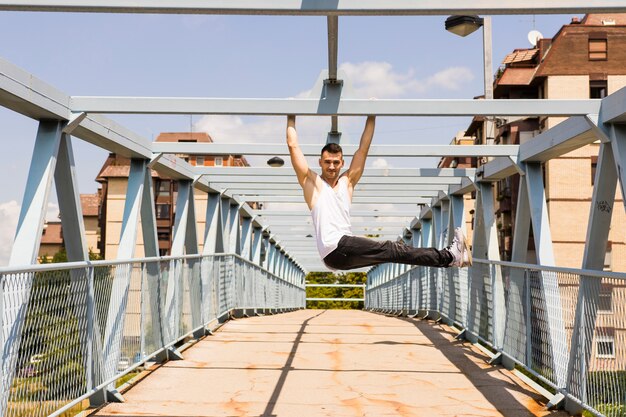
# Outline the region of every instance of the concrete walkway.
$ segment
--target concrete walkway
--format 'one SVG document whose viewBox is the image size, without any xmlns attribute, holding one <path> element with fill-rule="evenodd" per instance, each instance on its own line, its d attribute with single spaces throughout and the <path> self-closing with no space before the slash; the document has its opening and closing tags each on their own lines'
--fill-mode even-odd
<svg viewBox="0 0 626 417">
<path fill-rule="evenodd" d="M 484 355 L 473 347 L 453 340 L 454 334 L 445 327 L 427 321 L 390 317 L 361 311 L 331 310 L 304 310 L 285 314 L 241 319 L 226 323 L 215 335 L 207 337 L 183 353 L 186 360 L 166 363 L 124 394 L 127 403 L 107 405 L 97 416 L 276 416 L 280 417 L 351 416 L 564 416 L 568 414 L 543 411 L 543 400 L 503 368 L 486 364 Z"/>
</svg>

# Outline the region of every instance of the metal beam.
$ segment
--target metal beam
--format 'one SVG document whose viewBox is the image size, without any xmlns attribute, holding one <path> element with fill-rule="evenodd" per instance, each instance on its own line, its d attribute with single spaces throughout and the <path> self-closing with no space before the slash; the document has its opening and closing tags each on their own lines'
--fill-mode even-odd
<svg viewBox="0 0 626 417">
<path fill-rule="evenodd" d="M 439 189 L 431 189 L 433 190 L 415 188 L 404 190 L 386 190 L 382 189 L 368 190 L 359 190 L 359 191 L 355 198 L 374 197 L 405 197 L 409 196 L 416 197 L 435 197 L 442 189 L 440 186 Z M 253 188 L 245 189 L 238 189 L 228 188 L 227 191 L 235 197 L 243 196 L 246 198 L 252 198 L 255 196 L 297 196 L 302 197 L 303 194 L 301 189 L 264 189 L 258 190 Z"/>
<path fill-rule="evenodd" d="M 312 223 L 310 218 L 303 221 L 297 218 L 292 220 L 281 220 L 279 219 L 273 220 L 269 226 L 273 229 L 277 227 L 286 226 L 299 226 L 297 227 L 311 226 L 312 228 Z M 386 227 L 396 227 L 401 228 L 409 225 L 409 222 L 403 221 L 397 221 L 381 221 L 376 225 L 383 225 Z M 368 227 L 372 225 L 372 222 L 364 221 L 355 221 L 350 223 L 353 228 L 358 227 Z"/>
<path fill-rule="evenodd" d="M 400 210 L 387 211 L 365 210 L 351 210 L 351 218 L 360 217 L 411 217 L 411 218 L 416 216 L 417 210 L 404 211 Z M 311 216 L 309 210 L 304 208 L 301 210 L 255 210 L 254 213 L 256 216 L 267 217 L 275 217 L 292 216 L 309 217 Z"/>
<path fill-rule="evenodd" d="M 477 145 L 467 146 L 445 145 L 387 145 L 381 146 L 375 145 L 370 148 L 368 156 L 373 157 L 476 157 L 517 156 L 518 152 L 518 145 Z M 270 143 L 243 143 L 239 144 L 229 143 L 192 143 L 156 142 L 152 144 L 152 152 L 171 154 L 207 155 L 244 155 L 248 156 L 259 155 L 269 156 L 274 155 L 289 155 L 288 147 L 284 144 Z M 305 156 L 312 156 L 319 157 L 320 150 L 323 145 L 300 145 Z M 358 145 L 342 145 L 344 157 L 352 157 L 358 148 Z"/>
<path fill-rule="evenodd" d="M 364 171 L 362 178 L 371 177 L 396 177 L 400 176 L 419 177 L 474 177 L 476 170 L 475 168 L 372 168 L 368 167 Z M 260 176 L 267 177 L 282 176 L 295 179 L 294 169 L 290 167 L 275 168 L 265 167 L 237 167 L 209 166 L 201 167 L 195 166 L 193 169 L 197 175 L 208 175 L 212 178 L 219 178 L 219 176 L 226 176 L 231 179 L 234 176 Z M 312 167 L 312 170 L 319 175 L 321 171 L 317 168 Z"/>
<path fill-rule="evenodd" d="M 235 183 L 228 183 L 225 177 L 223 182 L 213 182 L 209 183 L 211 187 L 225 191 L 233 194 L 253 194 L 302 195 L 302 189 L 298 183 L 294 181 L 283 183 L 256 183 L 252 184 L 239 182 Z M 359 184 L 356 186 L 357 194 L 361 196 L 376 193 L 383 193 L 378 195 L 396 195 L 400 191 L 404 195 L 426 191 L 435 192 L 448 190 L 449 184 L 367 184 Z M 395 180 L 390 177 L 389 182 Z"/>
<path fill-rule="evenodd" d="M 618 123 L 622 123 L 626 122 L 626 88 L 621 88 L 621 89 L 610 95 L 602 99 L 601 114 L 603 122 Z"/>
<path fill-rule="evenodd" d="M 200 114 L 285 116 L 291 114 L 316 116 L 365 116 L 369 115 L 388 116 L 521 116 L 559 116 L 563 117 L 579 115 L 599 114 L 601 99 L 571 99 L 555 100 L 539 99 L 483 100 L 461 99 L 383 99 L 379 100 L 342 98 L 337 97 L 315 98 L 219 98 L 141 97 L 71 96 L 70 107 L 73 112 L 117 114 Z"/>
<path fill-rule="evenodd" d="M 435 177 L 431 178 L 413 177 L 406 176 L 394 177 L 375 176 L 373 177 L 362 177 L 357 187 L 361 187 L 365 184 L 383 184 L 387 185 L 410 184 L 418 185 L 421 184 L 461 184 L 463 177 Z M 210 177 L 203 178 L 209 188 L 215 188 L 217 184 L 245 184 L 256 187 L 256 184 L 298 184 L 295 175 L 288 177 L 272 177 L 264 178 L 260 176 L 234 176 L 227 178 L 221 176 L 216 178 Z M 232 168 L 235 170 L 239 168 Z"/>
<path fill-rule="evenodd" d="M 520 162 L 545 162 L 563 155 L 569 152 L 594 142 L 600 138 L 594 133 L 593 127 L 594 123 L 587 117 L 578 116 L 569 118 L 525 143 L 520 146 Z"/>
<path fill-rule="evenodd" d="M 361 204 L 388 204 L 393 203 L 394 205 L 405 204 L 428 204 L 431 200 L 427 197 L 436 192 L 424 192 L 422 195 L 413 197 L 407 196 L 403 197 L 399 196 L 391 198 L 392 197 L 362 196 L 354 196 L 352 203 L 353 206 Z M 249 202 L 291 203 L 304 203 L 304 197 L 300 195 L 296 195 L 292 196 L 288 195 L 249 195 L 235 194 L 238 200 Z"/>
<path fill-rule="evenodd" d="M 476 14 L 482 15 L 531 14 L 568 14 L 626 12 L 626 7 L 621 0 L 598 0 L 591 3 L 580 0 L 573 0 L 565 3 L 559 0 L 532 0 L 522 3 L 503 2 L 496 0 L 482 0 L 469 3 L 464 0 L 451 0 L 443 3 L 437 0 L 423 0 L 419 2 L 408 0 L 368 1 L 350 0 L 318 1 L 284 0 L 277 2 L 269 0 L 252 2 L 244 0 L 215 0 L 211 1 L 193 0 L 136 0 L 130 3 L 123 0 L 59 0 L 55 1 L 43 0 L 13 0 L 0 2 L 0 10 L 19 11 L 114 13 L 192 14 L 268 15 L 335 15 L 362 16 L 385 15 L 427 15 Z"/>
<path fill-rule="evenodd" d="M 482 181 L 491 182 L 498 181 L 512 175 L 520 173 L 520 169 L 514 161 L 509 157 L 498 157 L 482 166 L 476 177 Z"/>
</svg>

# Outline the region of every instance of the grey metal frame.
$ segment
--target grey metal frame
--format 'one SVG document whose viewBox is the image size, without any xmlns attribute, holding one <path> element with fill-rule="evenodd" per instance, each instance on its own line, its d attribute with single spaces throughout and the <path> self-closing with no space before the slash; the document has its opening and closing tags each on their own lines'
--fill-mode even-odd
<svg viewBox="0 0 626 417">
<path fill-rule="evenodd" d="M 617 185 L 626 196 L 626 88 L 601 100 L 363 100 L 352 97 L 337 70 L 338 16 L 354 15 L 542 14 L 546 13 L 626 12 L 623 0 L 603 0 L 590 3 L 582 0 L 513 2 L 491 0 L 442 2 L 434 0 L 416 2 L 408 0 L 315 2 L 295 0 L 255 2 L 253 9 L 248 1 L 139 0 L 130 5 L 121 0 L 46 1 L 20 0 L 0 3 L 0 10 L 61 12 L 310 15 L 327 16 L 328 65 L 309 98 L 291 99 L 176 98 L 172 97 L 80 97 L 67 95 L 0 58 L 0 105 L 40 122 L 10 264 L 23 266 L 35 263 L 42 231 L 44 212 L 53 178 L 57 178 L 57 192 L 64 215 L 63 229 L 72 238 L 67 250 L 71 260 L 86 260 L 84 229 L 76 184 L 70 135 L 132 159 L 118 258 L 133 259 L 140 217 L 146 255 L 156 255 L 157 243 L 150 168 L 179 181 L 179 204 L 173 253 L 198 253 L 193 193 L 208 193 L 203 254 L 208 255 L 227 252 L 250 259 L 291 283 L 302 285 L 306 271 L 323 268 L 320 260 L 298 245 L 305 237 L 293 237 L 271 223 L 277 219 L 295 226 L 306 225 L 308 212 L 252 209 L 245 200 L 293 201 L 293 174 L 287 169 L 273 171 L 247 167 L 236 173 L 219 168 L 195 168 L 171 153 L 194 153 L 272 155 L 288 153 L 285 144 L 176 144 L 152 143 L 98 113 L 169 114 L 315 115 L 332 118 L 328 141 L 339 141 L 338 117 L 375 114 L 381 116 L 566 116 L 568 120 L 520 146 L 475 146 L 412 145 L 372 147 L 370 156 L 418 157 L 427 156 L 489 156 L 495 158 L 478 170 L 369 170 L 363 178 L 361 200 L 368 204 L 381 202 L 375 197 L 380 185 L 398 185 L 386 188 L 384 202 L 422 204 L 424 209 L 375 211 L 370 207 L 353 210 L 352 216 L 366 219 L 403 218 L 407 221 L 395 237 L 407 240 L 405 230 L 413 231 L 413 244 L 442 247 L 450 241 L 452 226 L 461 225 L 459 196 L 475 190 L 478 195 L 474 257 L 490 259 L 489 283 L 480 277 L 456 277 L 468 283 L 463 288 L 444 287 L 434 270 L 418 285 L 428 293 L 427 311 L 442 315 L 435 307 L 454 291 L 467 292 L 467 300 L 477 300 L 482 285 L 491 285 L 495 290 L 491 301 L 494 311 L 504 311 L 504 296 L 492 208 L 492 182 L 520 172 L 522 176 L 516 228 L 527 231 L 532 224 L 540 264 L 554 265 L 540 164 L 598 139 L 603 142 L 597 181 L 591 205 L 588 236 L 583 268 L 598 268 L 607 238 Z M 540 269 L 542 302 L 550 312 L 547 321 L 557 388 L 584 402 L 586 378 L 584 369 L 562 361 L 567 344 L 562 332 L 562 305 L 552 295 L 558 286 L 547 268 Z M 15 362 L 31 290 L 26 279 L 26 285 L 12 291 L 0 287 L 3 328 L 10 330 L 0 333 L 2 372 L 0 391 L 0 417 L 5 413 L 8 389 L 15 373 Z M 105 324 L 103 346 L 88 345 L 101 359 L 86 369 L 88 385 L 94 386 L 94 374 L 108 371 L 120 355 L 119 329 L 114 322 Z M 578 321 L 594 316 L 597 303 L 596 281 L 588 279 L 585 271 L 577 301 Z M 168 278 L 166 311 L 177 310 L 185 272 L 174 265 Z M 377 285 L 407 270 L 405 266 L 381 265 L 371 270 L 370 285 Z M 590 329 L 575 332 L 569 345 L 579 358 L 590 357 Z M 473 334 L 482 311 L 478 302 L 460 306 L 466 313 L 468 335 Z M 529 235 L 516 232 L 513 260 L 523 263 Z M 496 346 L 512 345 L 503 322 L 494 321 L 492 329 Z M 522 299 L 526 283 L 513 273 L 510 297 Z M 121 267 L 113 285 L 120 294 L 128 291 L 129 282 Z M 112 299 L 108 307 L 109 315 L 125 314 L 125 304 Z M 152 265 L 145 267 L 151 282 L 162 279 L 160 270 Z M 155 339 L 170 337 L 179 331 L 176 324 L 155 335 Z M 302 146 L 306 155 L 318 155 L 320 146 Z M 405 298 L 414 288 L 405 286 L 398 294 Z M 524 317 L 524 311 L 507 311 L 510 317 Z M 94 297 L 93 287 L 83 289 L 87 297 Z M 346 155 L 352 155 L 356 147 L 345 145 Z M 193 318 L 194 322 L 206 318 L 206 310 Z M 148 291 L 152 298 L 160 290 L 154 285 Z M 272 184 L 263 193 L 256 183 Z M 438 184 L 439 189 L 428 189 L 422 184 Z M 202 287 L 208 295 L 208 282 L 203 279 Z M 528 334 L 528 328 L 520 328 L 518 334 Z M 91 338 L 101 330 L 92 328 Z M 203 264 L 201 272 L 213 267 Z"/>
</svg>

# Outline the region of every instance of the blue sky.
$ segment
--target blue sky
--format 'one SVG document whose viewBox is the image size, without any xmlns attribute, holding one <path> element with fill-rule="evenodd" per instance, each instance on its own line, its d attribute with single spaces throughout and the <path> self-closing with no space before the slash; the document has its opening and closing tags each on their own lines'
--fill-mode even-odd
<svg viewBox="0 0 626 417">
<path fill-rule="evenodd" d="M 310 89 L 327 65 L 327 31 L 325 17 L 143 15 L 22 13 L 0 12 L 0 56 L 69 95 L 174 96 L 219 97 L 296 97 Z M 385 98 L 470 98 L 483 94 L 481 31 L 463 38 L 444 31 L 445 16 L 414 17 L 339 17 L 338 66 L 349 76 L 359 96 Z M 0 107 L 0 140 L 4 149 L 4 163 L 0 165 L 0 265 L 6 264 L 25 185 L 38 122 Z M 239 141 L 275 143 L 284 141 L 284 118 L 173 116 L 110 116 L 149 140 L 163 131 L 207 130 L 217 142 Z M 374 143 L 449 143 L 456 132 L 468 126 L 468 118 L 379 118 Z M 572 15 L 493 16 L 493 71 L 497 69 L 505 55 L 514 49 L 530 47 L 526 35 L 534 28 L 551 38 Z M 108 152 L 75 139 L 74 147 L 81 194 L 96 192 L 95 177 Z M 302 143 L 322 143 L 329 128 L 329 118 L 307 117 L 298 120 Z M 363 118 L 340 118 L 340 126 L 346 142 L 355 142 L 361 133 Z M 400 166 L 429 165 L 433 161 L 371 160 L 369 164 L 377 166 Z M 49 218 L 58 213 L 53 196 Z"/>
</svg>

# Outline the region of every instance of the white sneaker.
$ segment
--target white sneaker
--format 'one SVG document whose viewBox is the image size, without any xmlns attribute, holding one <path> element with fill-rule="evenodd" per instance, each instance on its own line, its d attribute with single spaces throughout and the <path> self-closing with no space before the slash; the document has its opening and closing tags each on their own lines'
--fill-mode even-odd
<svg viewBox="0 0 626 417">
<path fill-rule="evenodd" d="M 454 238 L 452 243 L 447 249 L 453 257 L 453 259 L 449 266 L 459 267 L 472 266 L 472 260 L 471 255 L 467 241 L 460 227 L 455 228 Z"/>
</svg>

